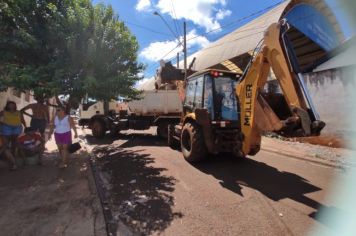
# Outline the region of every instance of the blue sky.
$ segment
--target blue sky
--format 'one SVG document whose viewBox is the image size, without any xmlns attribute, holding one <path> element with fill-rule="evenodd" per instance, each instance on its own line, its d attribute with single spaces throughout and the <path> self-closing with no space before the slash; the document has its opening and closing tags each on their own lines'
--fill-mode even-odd
<svg viewBox="0 0 356 236">
<path fill-rule="evenodd" d="M 253 19 L 267 11 L 272 7 L 281 2 L 281 0 L 93 0 L 93 3 L 100 3 L 111 4 L 121 20 L 124 21 L 131 31 L 137 38 L 140 46 L 139 55 L 139 60 L 147 65 L 144 77 L 151 77 L 159 65 L 158 62 L 162 58 L 167 60 L 174 57 L 181 48 L 177 47 L 178 42 L 175 36 L 182 35 L 183 29 L 183 21 L 187 21 L 187 38 L 195 38 L 188 41 L 188 54 L 195 52 L 205 46 Z M 337 0 L 326 0 L 329 5 L 334 9 L 336 14 L 340 21 L 345 22 L 346 20 Z M 159 12 L 171 29 L 169 29 L 162 19 L 158 16 L 153 14 L 155 11 Z M 346 26 L 344 30 L 347 36 L 350 36 L 350 29 Z"/>
</svg>

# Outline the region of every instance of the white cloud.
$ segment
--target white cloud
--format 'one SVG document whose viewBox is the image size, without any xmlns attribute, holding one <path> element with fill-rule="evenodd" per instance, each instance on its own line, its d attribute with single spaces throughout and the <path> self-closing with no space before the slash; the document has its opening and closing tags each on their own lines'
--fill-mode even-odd
<svg viewBox="0 0 356 236">
<path fill-rule="evenodd" d="M 221 5 L 226 6 L 227 4 L 226 0 L 221 0 L 219 1 Z"/>
<path fill-rule="evenodd" d="M 229 16 L 233 13 L 229 10 L 225 10 L 219 9 L 216 15 L 216 19 L 219 20 L 221 20 L 228 16 Z"/>
<path fill-rule="evenodd" d="M 173 41 L 168 41 L 154 42 L 152 43 L 141 51 L 140 56 L 145 59 L 150 61 L 154 61 L 156 62 L 162 59 L 168 59 L 173 57 L 177 55 L 178 52 L 182 52 L 182 46 L 177 47 L 178 43 L 179 44 L 177 40 L 171 40 Z M 194 29 L 187 34 L 187 48 L 189 48 L 194 46 L 198 46 L 199 48 L 203 48 L 209 45 L 209 41 L 206 37 L 200 36 L 199 37 Z M 166 56 L 163 58 L 161 57 Z"/>
<path fill-rule="evenodd" d="M 161 42 L 156 42 L 150 43 L 148 47 L 145 48 L 141 51 L 140 56 L 150 61 L 159 61 L 164 55 L 168 53 L 168 55 L 164 58 L 163 59 L 171 57 L 177 54 L 177 52 L 181 51 L 180 47 L 176 48 L 177 44 L 179 44 L 175 41 L 163 41 Z M 170 51 L 174 48 L 176 49 L 172 51 Z"/>
<path fill-rule="evenodd" d="M 226 0 L 185 0 L 173 1 L 175 11 L 172 10 L 172 4 L 171 0 L 159 0 L 156 7 L 164 14 L 169 14 L 173 18 L 190 20 L 195 24 L 205 28 L 207 32 L 220 27 L 218 20 L 221 20 L 227 16 L 231 15 L 231 11 L 224 9 L 226 5 Z"/>
<path fill-rule="evenodd" d="M 137 11 L 149 11 L 151 8 L 151 4 L 150 0 L 139 0 L 136 5 L 136 7 L 135 7 Z"/>
<path fill-rule="evenodd" d="M 141 80 L 136 83 L 135 88 L 139 90 L 154 90 L 155 88 L 155 79 L 153 76 L 149 78 L 145 78 Z"/>
</svg>

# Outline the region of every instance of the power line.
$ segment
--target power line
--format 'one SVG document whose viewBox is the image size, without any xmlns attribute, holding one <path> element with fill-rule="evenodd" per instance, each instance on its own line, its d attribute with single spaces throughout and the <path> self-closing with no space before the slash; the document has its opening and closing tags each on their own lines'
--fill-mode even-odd
<svg viewBox="0 0 356 236">
<path fill-rule="evenodd" d="M 161 57 L 161 61 L 163 59 L 171 53 L 180 46 L 182 45 L 180 44 L 178 44 L 178 45 L 169 51 L 168 53 L 164 54 L 165 55 Z M 152 64 L 147 67 L 150 68 L 154 66 L 160 62 L 156 62 Z M 173 59 L 171 58 L 175 58 L 173 57 L 168 59 L 169 61 Z"/>
<path fill-rule="evenodd" d="M 173 21 L 177 32 L 179 36 L 182 36 L 182 33 L 179 26 L 178 25 L 177 21 L 177 17 L 175 9 L 173 2 L 173 0 L 171 0 L 171 3 L 174 16 Z"/>
<path fill-rule="evenodd" d="M 235 20 L 228 23 L 217 28 L 215 28 L 209 31 L 202 34 L 200 34 L 192 38 L 186 40 L 188 41 L 196 38 L 201 36 L 205 36 L 209 34 L 219 30 L 243 21 L 248 19 L 249 18 L 260 14 L 271 9 L 272 9 L 286 1 L 287 0 L 282 0 L 274 4 L 269 6 L 263 9 L 253 13 L 249 15 Z"/>
<path fill-rule="evenodd" d="M 170 31 L 172 34 L 177 40 L 180 44 L 182 44 L 180 40 L 179 36 L 177 36 L 173 30 L 171 28 L 167 22 L 159 12 L 156 11 L 152 14 L 159 16 L 164 23 Z"/>
<path fill-rule="evenodd" d="M 230 23 L 223 25 L 217 28 L 211 30 L 202 34 L 200 34 L 186 40 L 189 41 L 195 39 L 202 36 L 205 36 L 211 33 L 216 31 L 233 25 L 237 23 L 239 23 L 252 17 L 263 13 L 274 8 L 282 3 L 286 1 L 287 0 L 284 0 L 280 1 L 275 4 L 269 6 L 265 8 L 260 10 L 241 18 L 235 20 L 230 22 Z M 220 46 L 225 43 L 226 43 L 238 40 L 244 38 L 248 37 L 264 32 L 264 30 L 262 31 L 256 32 L 252 34 L 239 38 L 234 39 L 230 41 L 225 42 L 215 45 L 205 48 L 203 49 L 208 49 Z M 177 46 L 164 56 L 162 59 L 165 57 L 179 46 L 178 44 Z M 156 62 L 147 67 L 149 68 L 159 63 L 157 62 Z M 252 28 L 248 29 L 243 30 L 245 31 L 254 29 Z M 199 49 L 192 53 L 194 53 L 200 50 L 201 49 Z M 260 27 L 263 28 L 265 27 Z"/>
<path fill-rule="evenodd" d="M 253 36 L 257 34 L 259 34 L 265 32 L 265 30 L 261 30 L 261 31 L 256 32 L 240 37 L 235 38 L 228 41 L 223 42 L 215 45 L 213 45 L 209 47 L 204 48 L 204 50 L 213 48 L 222 46 L 223 45 L 227 43 L 230 43 L 236 41 Z M 163 59 L 173 51 L 180 45 L 177 45 L 176 47 L 167 53 L 161 58 Z M 201 50 L 200 48 L 190 52 L 190 54 L 193 54 Z M 156 62 L 152 64 L 147 68 L 150 68 L 160 63 Z M 168 61 L 174 60 L 175 58 L 175 56 L 174 56 L 170 58 L 169 57 Z M 152 69 L 148 71 L 148 72 L 152 72 Z"/>
<path fill-rule="evenodd" d="M 139 28 L 141 28 L 151 32 L 157 34 L 168 36 L 173 36 L 171 35 L 166 33 L 160 32 L 148 27 L 141 25 L 131 22 L 127 21 L 124 21 L 124 23 L 135 26 Z"/>
<path fill-rule="evenodd" d="M 242 37 L 238 37 L 224 42 L 203 48 L 204 49 L 203 50 L 209 49 L 221 46 L 226 43 L 231 43 L 231 42 L 246 38 L 257 34 L 263 33 L 266 27 L 267 26 L 263 27 L 262 26 L 260 27 L 254 27 L 248 28 L 240 32 L 245 32 L 251 30 L 256 30 L 261 29 L 260 31 L 249 34 Z M 160 58 L 163 59 L 173 51 L 180 45 L 177 45 L 177 46 Z M 198 48 L 198 49 L 191 51 L 190 54 L 193 54 L 199 51 L 200 50 L 202 50 L 201 48 Z M 158 62 L 155 62 L 151 64 L 147 69 L 159 64 Z M 166 60 L 170 61 L 173 60 L 177 57 L 174 56 Z M 147 72 L 151 72 L 153 70 L 150 70 Z"/>
</svg>

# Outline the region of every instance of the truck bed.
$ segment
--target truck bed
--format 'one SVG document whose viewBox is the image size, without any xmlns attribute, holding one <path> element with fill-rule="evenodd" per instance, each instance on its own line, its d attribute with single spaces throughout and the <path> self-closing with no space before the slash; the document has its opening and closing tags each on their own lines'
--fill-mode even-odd
<svg viewBox="0 0 356 236">
<path fill-rule="evenodd" d="M 179 97 L 178 90 L 152 90 L 150 91 L 144 91 L 141 100 L 136 100 L 128 103 L 129 112 L 141 116 L 153 115 L 156 116 L 172 114 L 179 114 L 182 110 L 182 103 Z"/>
</svg>

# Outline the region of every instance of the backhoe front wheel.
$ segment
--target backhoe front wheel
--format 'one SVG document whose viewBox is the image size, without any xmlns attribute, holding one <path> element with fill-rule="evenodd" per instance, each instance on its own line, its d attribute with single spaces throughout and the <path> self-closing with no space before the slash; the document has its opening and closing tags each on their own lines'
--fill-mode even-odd
<svg viewBox="0 0 356 236">
<path fill-rule="evenodd" d="M 186 161 L 193 163 L 194 162 L 198 162 L 202 160 L 206 157 L 207 153 L 207 151 L 202 131 L 198 125 L 194 123 L 187 122 L 183 127 L 181 137 L 181 147 L 182 153 Z"/>
</svg>

